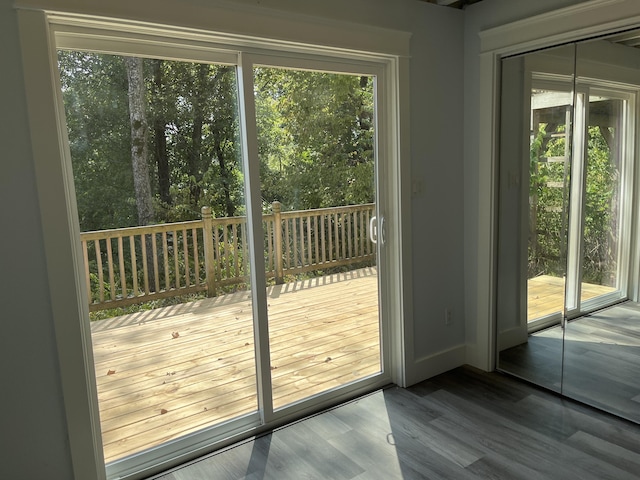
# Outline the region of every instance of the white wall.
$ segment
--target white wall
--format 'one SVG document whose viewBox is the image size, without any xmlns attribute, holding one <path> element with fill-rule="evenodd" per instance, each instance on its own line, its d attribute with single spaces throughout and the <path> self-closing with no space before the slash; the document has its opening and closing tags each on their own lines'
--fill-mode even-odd
<svg viewBox="0 0 640 480">
<path fill-rule="evenodd" d="M 462 122 L 463 110 L 463 12 L 411 0 L 324 0 L 236 0 L 238 4 L 287 9 L 303 14 L 356 22 L 412 32 L 410 71 L 411 134 L 411 168 L 413 177 L 422 181 L 422 191 L 412 200 L 413 279 L 414 301 L 408 310 L 413 312 L 414 341 L 411 347 L 415 359 L 428 359 L 414 367 L 413 381 L 464 362 L 464 310 L 461 294 L 463 283 L 463 162 Z M 4 235 L 0 235 L 0 250 L 2 323 L 0 352 L 4 374 L 0 407 L 2 416 L 0 478 L 22 479 L 50 478 L 73 479 L 64 412 L 45 259 L 28 125 L 16 15 L 9 0 L 2 0 L 0 7 L 1 77 L 0 142 L 1 148 L 0 221 Z M 202 0 L 145 2 L 80 0 L 35 0 L 32 4 L 38 7 L 99 14 L 120 10 L 139 20 L 167 18 L 200 26 L 217 15 L 210 2 Z M 453 325 L 444 327 L 444 307 L 453 309 Z M 440 364 L 438 353 L 454 351 Z M 248 26 L 260 32 L 262 25 Z"/>
<path fill-rule="evenodd" d="M 16 14 L 9 1 L 3 0 L 0 4 L 0 61 L 2 69 L 0 76 L 0 229 L 0 362 L 2 366 L 2 385 L 0 389 L 0 449 L 2 456 L 0 463 L 0 479 L 73 479 L 51 310 L 38 202 L 31 152 Z"/>
</svg>

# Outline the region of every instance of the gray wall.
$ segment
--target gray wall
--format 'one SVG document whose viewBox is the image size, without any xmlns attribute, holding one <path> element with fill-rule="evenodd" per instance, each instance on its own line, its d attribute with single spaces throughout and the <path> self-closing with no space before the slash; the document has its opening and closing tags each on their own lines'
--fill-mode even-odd
<svg viewBox="0 0 640 480">
<path fill-rule="evenodd" d="M 16 14 L 9 1 L 3 0 L 0 5 L 0 62 L 2 69 L 0 76 L 0 178 L 0 280 L 0 356 L 2 368 L 2 383 L 0 401 L 0 449 L 2 456 L 0 463 L 0 479 L 72 479 L 72 474 L 60 378 L 51 312 L 38 202 L 31 152 Z"/>
</svg>

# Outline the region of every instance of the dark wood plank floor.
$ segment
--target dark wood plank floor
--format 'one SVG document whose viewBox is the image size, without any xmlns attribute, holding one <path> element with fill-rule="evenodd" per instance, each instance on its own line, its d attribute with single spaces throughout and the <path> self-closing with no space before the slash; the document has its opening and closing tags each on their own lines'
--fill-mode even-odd
<svg viewBox="0 0 640 480">
<path fill-rule="evenodd" d="M 464 366 L 408 389 L 394 387 L 374 393 L 256 439 L 239 444 L 157 477 L 162 480 L 231 479 L 493 479 L 638 479 L 640 474 L 640 427 L 565 399 L 499 373 L 485 373 Z"/>
</svg>

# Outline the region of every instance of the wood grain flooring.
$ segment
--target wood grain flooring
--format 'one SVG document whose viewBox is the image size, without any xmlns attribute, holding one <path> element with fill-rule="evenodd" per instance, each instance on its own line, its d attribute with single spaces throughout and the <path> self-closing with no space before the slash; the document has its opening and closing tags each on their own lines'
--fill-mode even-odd
<svg viewBox="0 0 640 480">
<path fill-rule="evenodd" d="M 371 394 L 255 439 L 241 443 L 155 477 L 159 480 L 189 480 L 212 479 L 220 480 L 313 479 L 361 480 L 460 479 L 581 479 L 637 479 L 640 471 L 640 428 L 623 420 L 604 414 L 498 373 L 486 373 L 464 366 L 407 389 L 393 387 Z"/>
<path fill-rule="evenodd" d="M 110 462 L 199 430 L 257 410 L 256 375 L 251 297 L 246 291 L 195 302 L 99 321 L 92 324 L 93 349 L 105 459 Z M 276 408 L 375 374 L 381 371 L 377 276 L 375 268 L 369 268 L 270 287 L 267 292 L 273 402 Z"/>
<path fill-rule="evenodd" d="M 528 343 L 500 352 L 499 369 L 588 404 L 631 420 L 640 423 L 640 303 L 626 302 L 568 322 L 564 331 L 558 326 L 531 334 Z"/>
</svg>

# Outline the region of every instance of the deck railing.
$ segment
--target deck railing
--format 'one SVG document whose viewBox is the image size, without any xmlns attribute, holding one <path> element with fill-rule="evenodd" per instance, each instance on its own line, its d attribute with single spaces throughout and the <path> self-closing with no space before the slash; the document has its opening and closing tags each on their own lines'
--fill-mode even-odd
<svg viewBox="0 0 640 480">
<path fill-rule="evenodd" d="M 202 207 L 202 220 L 88 232 L 81 234 L 89 306 L 91 311 L 124 306 L 165 298 L 200 292 L 213 296 L 226 289 L 248 282 L 249 273 L 246 234 L 246 217 L 213 218 L 210 207 Z M 263 215 L 265 267 L 267 278 L 272 278 L 277 283 L 283 283 L 285 276 L 349 265 L 375 262 L 375 247 L 369 239 L 368 225 L 374 211 L 374 204 L 369 204 L 299 211 L 282 212 L 279 202 L 273 202 L 272 213 Z"/>
</svg>

